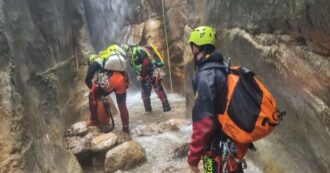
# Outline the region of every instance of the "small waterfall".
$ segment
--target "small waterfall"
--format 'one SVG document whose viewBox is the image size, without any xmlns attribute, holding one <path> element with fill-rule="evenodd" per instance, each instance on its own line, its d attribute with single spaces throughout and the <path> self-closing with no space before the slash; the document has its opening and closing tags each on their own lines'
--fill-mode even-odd
<svg viewBox="0 0 330 173">
<path fill-rule="evenodd" d="M 86 17 L 92 40 L 92 42 L 96 51 L 99 51 L 103 49 L 108 45 L 112 43 L 118 43 L 121 37 L 123 28 L 125 25 L 128 14 L 128 2 L 121 0 L 96 0 L 98 1 L 90 0 L 84 0 L 84 2 L 86 13 Z"/>
</svg>

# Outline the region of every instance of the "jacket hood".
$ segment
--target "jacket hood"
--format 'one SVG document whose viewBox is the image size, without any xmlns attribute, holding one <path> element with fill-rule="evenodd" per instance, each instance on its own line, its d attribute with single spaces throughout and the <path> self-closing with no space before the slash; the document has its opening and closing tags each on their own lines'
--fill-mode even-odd
<svg viewBox="0 0 330 173">
<path fill-rule="evenodd" d="M 198 62 L 198 66 L 200 67 L 204 64 L 208 62 L 216 62 L 221 63 L 223 62 L 223 58 L 222 54 L 216 51 L 215 51 L 210 54 L 204 55 Z"/>
</svg>

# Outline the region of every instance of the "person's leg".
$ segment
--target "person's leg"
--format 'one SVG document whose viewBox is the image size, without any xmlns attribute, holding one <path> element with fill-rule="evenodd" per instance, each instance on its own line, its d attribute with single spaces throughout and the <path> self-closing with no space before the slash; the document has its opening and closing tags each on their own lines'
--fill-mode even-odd
<svg viewBox="0 0 330 173">
<path fill-rule="evenodd" d="M 122 124 L 122 130 L 127 133 L 129 133 L 129 117 L 128 110 L 126 104 L 126 92 L 122 94 L 116 94 L 116 98 L 118 106 L 120 113 Z"/>
<path fill-rule="evenodd" d="M 151 103 L 150 99 L 151 91 L 152 88 L 150 82 L 146 80 L 143 80 L 142 83 L 142 98 L 144 105 L 146 113 L 147 112 L 153 111 L 152 110 Z"/>
<path fill-rule="evenodd" d="M 98 108 L 97 98 L 99 94 L 99 90 L 94 84 L 91 89 L 89 95 L 89 106 L 91 114 L 90 119 L 90 121 L 86 124 L 89 126 L 97 126 L 99 124 L 97 116 L 97 106 Z"/>
<path fill-rule="evenodd" d="M 167 98 L 167 96 L 164 90 L 160 79 L 158 79 L 154 78 L 152 82 L 153 88 L 154 88 L 156 93 L 158 97 L 161 101 L 163 106 L 163 111 L 166 112 L 171 110 L 171 108 Z"/>
</svg>

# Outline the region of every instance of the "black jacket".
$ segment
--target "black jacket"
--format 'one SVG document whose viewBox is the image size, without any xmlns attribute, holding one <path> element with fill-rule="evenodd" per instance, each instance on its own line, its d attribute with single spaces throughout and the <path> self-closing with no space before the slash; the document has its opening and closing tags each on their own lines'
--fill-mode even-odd
<svg viewBox="0 0 330 173">
<path fill-rule="evenodd" d="M 221 54 L 217 52 L 212 52 L 209 56 L 203 57 L 198 63 L 198 68 L 193 79 L 193 88 L 195 92 L 195 102 L 192 113 L 193 123 L 191 142 L 189 146 L 188 161 L 189 165 L 197 166 L 199 161 L 204 153 L 205 150 L 210 147 L 211 142 L 214 142 L 214 136 L 221 136 L 215 134 L 219 132 L 219 126 L 216 120 L 216 115 L 225 111 L 227 90 L 226 70 L 224 67 L 227 65 L 223 62 L 223 58 Z"/>
<path fill-rule="evenodd" d="M 88 70 L 86 75 L 85 80 L 86 85 L 90 88 L 92 87 L 92 80 L 96 72 L 100 71 L 102 70 L 102 66 L 97 62 L 95 61 L 93 62 L 89 65 Z"/>
<path fill-rule="evenodd" d="M 220 113 L 223 113 L 225 109 L 226 103 L 227 88 L 225 63 L 223 62 L 223 58 L 221 54 L 217 52 L 213 52 L 207 57 L 209 58 L 203 57 L 198 63 L 198 69 L 195 74 L 193 81 L 193 88 L 195 92 L 196 96 L 195 104 L 193 110 L 193 121 L 197 121 L 207 116 L 214 116 Z"/>
</svg>

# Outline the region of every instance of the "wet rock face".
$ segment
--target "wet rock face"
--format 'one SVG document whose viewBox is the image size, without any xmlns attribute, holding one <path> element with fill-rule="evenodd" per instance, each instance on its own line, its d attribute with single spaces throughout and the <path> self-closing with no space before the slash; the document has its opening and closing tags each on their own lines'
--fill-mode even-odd
<svg viewBox="0 0 330 173">
<path fill-rule="evenodd" d="M 174 90 L 182 93 L 184 80 L 183 61 L 183 50 L 184 46 L 183 39 L 183 29 L 186 23 L 187 5 L 187 1 L 169 0 L 164 1 L 164 11 L 168 35 L 169 53 L 170 54 L 167 58 L 167 47 L 165 41 L 165 37 L 164 24 L 162 10 L 162 1 L 157 1 L 149 0 L 145 1 L 137 0 L 122 1 L 118 0 L 114 1 L 101 1 L 93 2 L 89 0 L 84 0 L 86 11 L 86 16 L 94 47 L 98 52 L 110 44 L 117 43 L 125 43 L 131 45 L 142 45 L 149 43 L 155 44 L 164 57 L 166 66 L 166 72 L 167 74 L 164 80 L 165 86 L 169 89 L 170 79 L 168 69 L 169 67 L 168 58 L 171 60 L 171 70 L 173 83 L 177 83 L 179 85 L 174 85 Z M 129 76 L 135 84 L 135 74 L 133 70 L 129 70 Z"/>
<path fill-rule="evenodd" d="M 0 158 L 0 172 L 47 172 L 51 170 L 57 172 L 82 172 L 80 167 L 74 156 L 60 147 L 63 133 L 66 120 L 70 121 L 76 118 L 73 113 L 76 109 L 70 102 L 75 91 L 77 82 L 76 78 L 77 70 L 75 58 L 76 53 L 82 55 L 87 51 L 88 43 L 82 3 L 80 0 L 66 1 L 61 0 L 57 1 L 48 0 L 42 1 L 29 0 L 25 1 L 6 1 L 0 0 L 0 66 L 1 104 L 0 117 L 3 123 L 1 127 Z"/>
<path fill-rule="evenodd" d="M 127 18 L 127 10 L 129 10 L 127 1 L 123 1 L 119 0 L 109 1 L 105 0 L 97 1 L 83 0 L 84 4 L 86 8 L 86 18 L 88 25 L 93 45 L 96 50 L 99 51 L 106 48 L 110 43 L 116 43 L 120 37 L 121 30 L 125 25 L 125 18 Z"/>
<path fill-rule="evenodd" d="M 122 144 L 107 152 L 106 156 L 105 167 L 106 172 L 114 172 L 117 170 L 121 169 L 125 170 L 130 169 L 138 165 L 146 160 L 146 158 L 144 150 L 140 144 L 134 141 L 130 141 Z"/>
<path fill-rule="evenodd" d="M 171 62 L 172 68 L 171 66 L 173 82 L 178 85 L 174 85 L 174 90 L 180 93 L 180 94 L 184 94 L 185 87 L 184 86 L 185 77 L 184 68 L 184 48 L 187 42 L 184 41 L 184 28 L 187 23 L 188 5 L 187 6 L 188 1 L 184 0 L 164 0 L 165 7 L 168 37 L 169 51 L 169 58 Z"/>
<path fill-rule="evenodd" d="M 218 49 L 227 57 L 231 57 L 232 63 L 246 67 L 256 72 L 258 78 L 264 83 L 274 96 L 280 109 L 288 111 L 288 115 L 284 118 L 284 122 L 268 137 L 257 143 L 260 155 L 250 154 L 249 158 L 255 161 L 265 171 L 284 172 L 326 172 L 329 168 L 329 146 L 326 141 L 330 141 L 329 120 L 330 113 L 329 76 L 330 63 L 328 58 L 330 49 L 329 40 L 329 16 L 327 12 L 330 6 L 329 1 L 284 1 L 280 0 L 262 1 L 231 1 L 223 0 L 219 1 L 211 0 L 201 2 L 197 0 L 189 4 L 189 22 L 192 27 L 205 24 L 215 27 L 218 31 Z"/>
<path fill-rule="evenodd" d="M 205 12 L 204 15 L 200 15 L 190 14 L 195 21 L 199 20 L 203 23 L 209 23 L 219 27 L 218 29 L 236 26 L 237 27 L 241 27 L 255 33 L 266 32 L 273 32 L 279 30 L 285 33 L 289 33 L 297 38 L 302 38 L 307 44 L 310 49 L 317 53 L 325 56 L 329 56 L 330 38 L 329 24 L 330 18 L 328 14 L 328 9 L 330 9 L 330 4 L 328 0 L 315 1 L 317 0 L 309 1 L 303 1 L 295 0 L 297 1 L 274 0 L 264 1 L 260 0 L 250 1 L 232 1 L 222 0 L 218 1 L 212 0 L 205 1 L 204 3 L 195 0 L 194 5 L 189 8 L 194 12 L 197 11 L 197 7 L 201 8 Z"/>
</svg>

